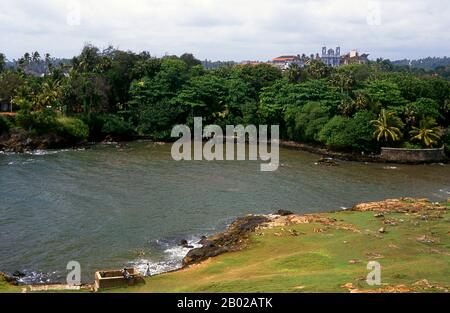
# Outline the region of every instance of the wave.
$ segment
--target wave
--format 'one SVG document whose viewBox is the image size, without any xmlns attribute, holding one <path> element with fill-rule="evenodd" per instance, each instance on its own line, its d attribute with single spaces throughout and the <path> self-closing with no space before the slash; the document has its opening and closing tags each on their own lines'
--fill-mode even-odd
<svg viewBox="0 0 450 313">
<path fill-rule="evenodd" d="M 194 237 L 189 240 L 187 246 L 172 245 L 167 247 L 164 251 L 164 255 L 163 260 L 158 261 L 154 261 L 149 259 L 141 258 L 130 262 L 126 265 L 136 267 L 142 275 L 147 276 L 151 276 L 175 270 L 182 268 L 182 260 L 191 249 L 201 247 L 201 245 L 197 243 L 201 238 Z M 157 242 L 162 245 L 166 245 L 165 243 Z"/>
<path fill-rule="evenodd" d="M 23 271 L 24 276 L 19 278 L 17 282 L 22 285 L 31 285 L 44 284 L 48 284 L 59 280 L 58 277 L 58 272 L 54 271 L 55 272 L 46 273 L 35 271 L 25 271 L 27 270 Z"/>
<path fill-rule="evenodd" d="M 64 152 L 72 151 L 71 149 L 67 149 L 51 150 L 43 150 L 37 149 L 39 150 L 26 151 L 25 154 L 34 155 L 34 156 L 51 155 L 56 154 Z"/>
</svg>

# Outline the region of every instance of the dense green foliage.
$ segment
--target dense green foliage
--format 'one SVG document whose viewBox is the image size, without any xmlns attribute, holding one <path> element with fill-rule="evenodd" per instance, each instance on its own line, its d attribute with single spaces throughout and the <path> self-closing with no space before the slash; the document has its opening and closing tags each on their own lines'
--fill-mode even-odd
<svg viewBox="0 0 450 313">
<path fill-rule="evenodd" d="M 102 51 L 88 44 L 71 63 L 54 66 L 48 54 L 43 61 L 38 54 L 27 54 L 20 61 L 21 66 L 13 70 L 0 67 L 0 103 L 12 103 L 14 110 L 18 112 L 15 125 L 35 134 L 52 132 L 71 138 L 71 141 L 84 139 L 101 140 L 108 136 L 119 138 L 130 138 L 135 135 L 148 135 L 158 139 L 169 139 L 172 127 L 179 123 L 191 125 L 194 116 L 201 116 L 205 124 L 231 125 L 242 124 L 278 124 L 283 139 L 322 145 L 338 150 L 376 152 L 381 145 L 427 147 L 448 144 L 448 132 L 450 112 L 450 83 L 444 79 L 424 72 L 418 72 L 381 59 L 366 65 L 355 64 L 332 68 L 314 59 L 305 67 L 294 66 L 284 72 L 268 64 L 248 65 L 229 64 L 215 69 L 207 69 L 191 54 L 154 58 L 148 52 L 136 53 L 109 48 Z M 46 75 L 39 77 L 28 73 L 26 68 L 34 62 L 46 67 Z M 4 132 L 12 127 L 2 119 L 0 125 Z"/>
<path fill-rule="evenodd" d="M 12 126 L 10 121 L 4 116 L 0 116 L 0 136 L 3 133 L 8 132 Z"/>
</svg>

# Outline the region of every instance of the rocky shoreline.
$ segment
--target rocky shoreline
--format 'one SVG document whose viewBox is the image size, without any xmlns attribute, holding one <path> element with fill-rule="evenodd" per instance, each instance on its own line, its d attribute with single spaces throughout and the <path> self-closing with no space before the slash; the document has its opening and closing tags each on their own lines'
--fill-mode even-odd
<svg viewBox="0 0 450 313">
<path fill-rule="evenodd" d="M 73 142 L 54 133 L 50 133 L 38 136 L 32 136 L 24 130 L 15 130 L 10 134 L 4 134 L 0 136 L 0 151 L 19 153 L 23 153 L 35 150 L 56 149 L 86 147 L 90 144 L 87 142 Z M 339 160 L 360 162 L 381 163 L 403 163 L 420 164 L 421 162 L 416 163 L 408 162 L 396 162 L 383 159 L 381 155 L 372 153 L 368 154 L 351 152 L 342 152 L 330 150 L 325 147 L 292 141 L 280 140 L 280 147 L 292 150 L 304 151 L 318 155 L 322 157 L 318 162 L 336 159 Z M 108 136 L 101 140 L 97 143 L 125 141 L 148 140 L 152 141 L 152 138 L 148 136 L 135 136 L 132 138 L 115 138 Z M 164 143 L 170 143 L 168 140 Z M 447 159 L 445 163 L 449 161 Z"/>
<path fill-rule="evenodd" d="M 10 134 L 3 134 L 0 138 L 0 151 L 19 153 L 23 153 L 34 150 L 57 149 L 83 147 L 87 146 L 87 142 L 72 142 L 65 138 L 54 133 L 50 133 L 43 135 L 36 136 L 32 136 L 24 130 L 19 129 L 14 131 Z"/>
</svg>

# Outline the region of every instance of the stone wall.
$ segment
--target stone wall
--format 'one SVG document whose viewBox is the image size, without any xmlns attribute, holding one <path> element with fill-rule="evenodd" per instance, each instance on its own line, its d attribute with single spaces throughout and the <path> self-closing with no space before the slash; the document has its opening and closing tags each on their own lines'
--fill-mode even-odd
<svg viewBox="0 0 450 313">
<path fill-rule="evenodd" d="M 386 161 L 392 162 L 409 163 L 424 163 L 441 162 L 446 160 L 446 156 L 445 154 L 444 147 L 435 149 L 414 149 L 396 148 L 392 148 L 382 147 L 381 158 Z"/>
</svg>

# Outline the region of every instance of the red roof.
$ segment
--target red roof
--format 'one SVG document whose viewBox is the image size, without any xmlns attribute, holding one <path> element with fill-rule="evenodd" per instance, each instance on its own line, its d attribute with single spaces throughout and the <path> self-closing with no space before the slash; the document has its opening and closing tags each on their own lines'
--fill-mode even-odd
<svg viewBox="0 0 450 313">
<path fill-rule="evenodd" d="M 293 61 L 298 59 L 298 57 L 296 56 L 281 56 L 273 59 L 274 62 L 278 62 Z"/>
</svg>

